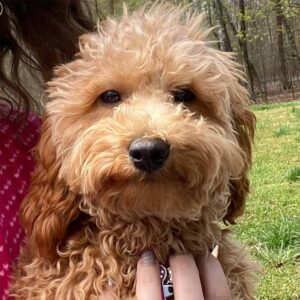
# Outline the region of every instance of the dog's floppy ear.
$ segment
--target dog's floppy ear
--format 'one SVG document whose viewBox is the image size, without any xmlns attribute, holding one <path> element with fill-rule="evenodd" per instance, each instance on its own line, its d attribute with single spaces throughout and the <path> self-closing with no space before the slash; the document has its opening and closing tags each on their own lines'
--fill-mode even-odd
<svg viewBox="0 0 300 300">
<path fill-rule="evenodd" d="M 58 243 L 64 239 L 68 226 L 79 214 L 77 202 L 77 195 L 69 191 L 67 187 L 58 177 L 58 173 L 60 166 L 56 159 L 56 153 L 51 138 L 51 133 L 49 121 L 46 117 L 42 129 L 41 138 L 35 152 L 37 164 L 37 167 L 34 173 L 29 193 L 21 205 L 21 222 L 25 230 L 28 240 L 30 250 L 36 255 L 46 257 L 50 257 L 56 254 L 56 247 Z"/>
<path fill-rule="evenodd" d="M 247 107 L 246 103 L 248 99 L 246 89 L 237 82 L 235 87 L 235 91 L 231 93 L 231 99 L 233 115 L 233 125 L 238 142 L 244 153 L 244 167 L 240 176 L 236 179 L 232 179 L 230 182 L 230 203 L 226 214 L 223 221 L 234 224 L 237 217 L 239 217 L 243 213 L 245 206 L 245 202 L 247 195 L 249 192 L 249 172 L 252 160 L 252 150 L 256 120 L 255 116 Z"/>
</svg>

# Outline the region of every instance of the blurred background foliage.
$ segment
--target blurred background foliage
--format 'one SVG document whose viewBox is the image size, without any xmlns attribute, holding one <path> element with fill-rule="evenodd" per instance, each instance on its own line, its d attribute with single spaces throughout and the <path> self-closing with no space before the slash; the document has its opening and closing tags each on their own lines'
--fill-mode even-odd
<svg viewBox="0 0 300 300">
<path fill-rule="evenodd" d="M 208 27 L 215 27 L 212 38 L 218 41 L 217 45 L 220 50 L 237 52 L 237 59 L 243 66 L 248 78 L 251 98 L 255 101 L 292 100 L 300 96 L 300 0 L 169 0 L 168 2 L 181 5 L 188 5 L 193 10 L 205 14 Z M 96 0 L 98 18 L 102 20 L 109 16 L 116 17 L 122 13 L 123 0 Z M 130 11 L 154 1 L 136 0 L 124 0 Z"/>
</svg>

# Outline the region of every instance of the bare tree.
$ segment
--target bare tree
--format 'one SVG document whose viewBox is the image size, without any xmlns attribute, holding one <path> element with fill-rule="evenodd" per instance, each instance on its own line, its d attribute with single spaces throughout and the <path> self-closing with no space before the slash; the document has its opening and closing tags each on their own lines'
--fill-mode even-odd
<svg viewBox="0 0 300 300">
<path fill-rule="evenodd" d="M 246 34 L 247 33 L 246 24 L 244 16 L 245 16 L 245 9 L 244 0 L 239 0 L 240 22 L 240 32 L 234 23 L 231 18 L 225 6 L 223 4 L 222 6 L 225 17 L 232 30 L 234 35 L 237 39 L 239 47 L 241 51 L 244 66 L 249 80 L 251 92 L 251 96 L 254 100 L 256 97 L 254 86 L 255 79 L 258 85 L 260 91 L 262 91 L 261 83 L 255 68 L 250 59 L 248 53 Z M 220 2 L 222 5 L 221 1 Z"/>
<path fill-rule="evenodd" d="M 285 90 L 289 87 L 287 70 L 285 60 L 284 37 L 283 39 L 283 27 L 284 17 L 281 2 L 281 0 L 273 0 L 274 2 L 274 6 L 276 17 L 277 42 L 278 51 L 280 66 L 280 76 L 283 89 Z"/>
<path fill-rule="evenodd" d="M 223 51 L 232 51 L 232 49 L 227 29 L 225 19 L 223 15 L 223 8 L 221 2 L 221 0 L 214 0 L 212 1 L 213 5 L 213 9 L 216 20 L 216 24 L 218 25 L 217 29 L 217 33 L 219 42 L 220 49 Z"/>
<path fill-rule="evenodd" d="M 290 46 L 292 50 L 292 55 L 293 57 L 297 62 L 300 66 L 300 57 L 299 52 L 297 48 L 294 32 L 292 30 L 287 20 L 283 14 L 283 23 L 286 30 L 287 35 L 290 45 Z"/>
</svg>

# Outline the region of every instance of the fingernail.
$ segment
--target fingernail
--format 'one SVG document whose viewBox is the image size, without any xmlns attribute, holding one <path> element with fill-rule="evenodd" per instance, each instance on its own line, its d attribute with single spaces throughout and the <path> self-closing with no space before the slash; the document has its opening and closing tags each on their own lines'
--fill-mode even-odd
<svg viewBox="0 0 300 300">
<path fill-rule="evenodd" d="M 147 265 L 154 265 L 158 262 L 157 261 L 154 255 L 151 251 L 148 250 L 144 252 L 141 257 L 144 264 Z"/>
</svg>

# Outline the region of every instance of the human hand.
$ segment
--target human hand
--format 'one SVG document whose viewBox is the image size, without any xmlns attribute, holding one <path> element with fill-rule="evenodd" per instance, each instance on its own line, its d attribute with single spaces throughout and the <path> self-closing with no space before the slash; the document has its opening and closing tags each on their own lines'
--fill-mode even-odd
<svg viewBox="0 0 300 300">
<path fill-rule="evenodd" d="M 175 299 L 178 300 L 212 300 L 223 299 L 221 300 L 231 299 L 231 295 L 224 273 L 220 264 L 216 258 L 210 254 L 206 257 L 202 257 L 195 260 L 191 255 L 179 255 L 171 256 L 169 261 L 172 272 L 172 277 Z M 159 265 L 154 256 L 150 251 L 146 251 L 142 256 L 138 263 L 137 270 L 137 281 L 136 292 L 137 300 L 159 300 L 163 299 L 160 277 L 160 270 Z"/>
<path fill-rule="evenodd" d="M 202 257 L 195 260 L 191 255 L 179 255 L 171 256 L 169 261 L 172 272 L 172 277 L 175 300 L 231 300 L 231 295 L 224 273 L 220 264 L 216 258 L 210 254 L 206 257 Z M 164 299 L 162 291 L 162 287 L 160 277 L 160 267 L 155 257 L 151 251 L 144 252 L 137 265 L 137 275 L 136 296 L 137 300 L 160 300 Z M 99 298 L 102 300 L 116 300 L 116 298 L 108 291 Z"/>
</svg>

